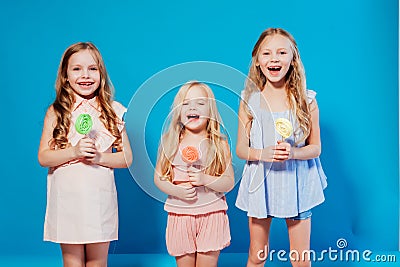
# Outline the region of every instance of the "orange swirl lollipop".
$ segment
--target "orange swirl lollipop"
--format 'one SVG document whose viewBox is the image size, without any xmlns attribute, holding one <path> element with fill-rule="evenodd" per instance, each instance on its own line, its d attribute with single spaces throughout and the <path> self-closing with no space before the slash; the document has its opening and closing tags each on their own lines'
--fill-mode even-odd
<svg viewBox="0 0 400 267">
<path fill-rule="evenodd" d="M 182 150 L 181 154 L 183 161 L 184 161 L 189 164 L 191 164 L 195 162 L 199 159 L 199 153 L 196 147 L 192 146 L 187 146 Z"/>
</svg>

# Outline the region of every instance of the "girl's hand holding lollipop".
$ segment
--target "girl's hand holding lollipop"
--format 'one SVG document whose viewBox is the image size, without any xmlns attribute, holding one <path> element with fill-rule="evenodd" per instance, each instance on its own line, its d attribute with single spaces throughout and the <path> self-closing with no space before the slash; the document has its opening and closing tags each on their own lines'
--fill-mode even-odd
<svg viewBox="0 0 400 267">
<path fill-rule="evenodd" d="M 278 133 L 282 136 L 282 140 L 278 140 L 278 146 L 284 146 L 278 149 L 279 150 L 283 150 L 287 152 L 288 153 L 287 157 L 286 155 L 277 155 L 275 150 L 273 158 L 278 161 L 283 160 L 289 159 L 291 156 L 291 146 L 289 143 L 285 142 L 285 139 L 289 137 L 293 134 L 293 127 L 291 123 L 288 119 L 284 118 L 278 118 L 275 122 L 275 128 Z"/>
<path fill-rule="evenodd" d="M 278 118 L 275 122 L 275 128 L 278 133 L 282 136 L 282 142 L 287 138 L 291 136 L 293 132 L 293 127 L 290 121 L 284 118 Z"/>
<path fill-rule="evenodd" d="M 199 170 L 197 167 L 192 165 L 199 160 L 199 152 L 197 148 L 193 146 L 186 146 L 181 152 L 181 156 L 183 161 L 188 164 L 187 167 L 188 177 L 190 181 L 193 186 L 200 186 L 204 184 L 202 184 L 203 172 Z"/>
<path fill-rule="evenodd" d="M 95 159 L 97 150 L 96 149 L 95 145 L 94 140 L 86 136 L 91 131 L 93 124 L 92 117 L 88 114 L 80 114 L 76 120 L 75 123 L 75 127 L 76 131 L 80 134 L 85 135 L 85 137 L 80 140 L 75 147 L 75 152 L 78 158 L 84 158 L 90 161 L 94 160 Z"/>
</svg>

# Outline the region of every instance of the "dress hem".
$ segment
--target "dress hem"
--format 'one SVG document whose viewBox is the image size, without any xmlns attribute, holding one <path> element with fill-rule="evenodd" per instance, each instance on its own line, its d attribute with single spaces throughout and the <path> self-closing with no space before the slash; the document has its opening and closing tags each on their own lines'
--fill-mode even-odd
<svg viewBox="0 0 400 267">
<path fill-rule="evenodd" d="M 298 213 L 304 212 L 316 207 L 317 206 L 321 204 L 325 201 L 325 197 L 322 201 L 316 203 L 316 204 L 310 206 L 310 207 L 303 209 L 305 210 L 300 210 L 297 214 L 284 216 L 280 215 L 267 214 L 265 215 L 251 215 L 247 209 L 236 203 L 235 204 L 236 207 L 241 210 L 245 212 L 247 212 L 247 217 L 250 217 L 260 219 L 265 219 L 273 217 L 276 218 L 285 219 L 289 219 L 298 215 Z"/>
<path fill-rule="evenodd" d="M 209 252 L 220 251 L 229 246 L 230 246 L 231 240 L 229 239 L 224 245 L 216 247 L 217 248 L 212 248 L 204 250 L 184 251 L 186 252 L 175 254 L 174 255 L 169 253 L 169 255 L 176 257 L 182 256 L 184 255 L 196 253 L 196 252 L 201 253 L 205 253 Z"/>
<path fill-rule="evenodd" d="M 87 241 L 62 241 L 54 239 L 48 238 L 44 238 L 43 241 L 56 243 L 63 244 L 88 244 L 101 243 L 114 241 L 118 240 L 118 236 L 117 238 L 112 238 L 103 240 Z"/>
</svg>

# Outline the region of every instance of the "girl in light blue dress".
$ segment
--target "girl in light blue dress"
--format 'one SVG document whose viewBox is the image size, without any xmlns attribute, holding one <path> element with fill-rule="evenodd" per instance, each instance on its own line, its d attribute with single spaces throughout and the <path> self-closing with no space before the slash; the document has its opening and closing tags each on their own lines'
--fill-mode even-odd
<svg viewBox="0 0 400 267">
<path fill-rule="evenodd" d="M 279 28 L 269 28 L 262 33 L 253 49 L 252 56 L 252 61 L 246 86 L 242 93 L 242 99 L 239 109 L 239 119 L 237 147 L 237 156 L 247 161 L 244 168 L 236 203 L 238 208 L 247 212 L 249 218 L 250 246 L 247 266 L 264 266 L 265 261 L 268 257 L 269 231 L 272 218 L 286 218 L 289 236 L 292 266 L 311 266 L 310 259 L 301 255 L 307 255 L 306 251 L 310 249 L 311 215 L 311 209 L 324 201 L 323 191 L 327 185 L 326 178 L 319 159 L 321 148 L 318 105 L 315 98 L 316 92 L 306 89 L 305 72 L 300 57 L 296 42 L 289 32 Z M 284 121 L 286 133 L 278 130 L 276 122 Z"/>
</svg>

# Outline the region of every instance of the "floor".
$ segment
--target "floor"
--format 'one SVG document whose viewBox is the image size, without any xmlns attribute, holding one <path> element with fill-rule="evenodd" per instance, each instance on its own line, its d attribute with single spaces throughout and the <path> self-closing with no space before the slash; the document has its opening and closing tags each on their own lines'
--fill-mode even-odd
<svg viewBox="0 0 400 267">
<path fill-rule="evenodd" d="M 174 258 L 163 254 L 109 254 L 109 260 L 108 267 L 175 267 L 175 262 Z M 57 257 L 51 258 L 47 257 L 47 258 L 36 256 L 29 256 L 14 257 L 0 256 L 0 267 L 7 267 L 62 267 L 62 263 L 61 259 Z M 328 256 L 322 261 L 317 260 L 311 265 L 314 267 L 330 267 L 363 266 L 374 266 L 389 267 L 400 266 L 400 263 L 393 262 L 396 260 L 400 262 L 400 252 L 382 253 L 382 254 L 395 256 L 390 259 L 391 262 L 372 262 L 359 261 L 331 260 Z M 222 253 L 219 260 L 219 267 L 237 267 L 245 266 L 247 259 L 247 254 L 242 254 Z M 289 262 L 279 261 L 276 256 L 275 260 L 266 262 L 266 267 L 289 267 L 291 266 Z"/>
</svg>

